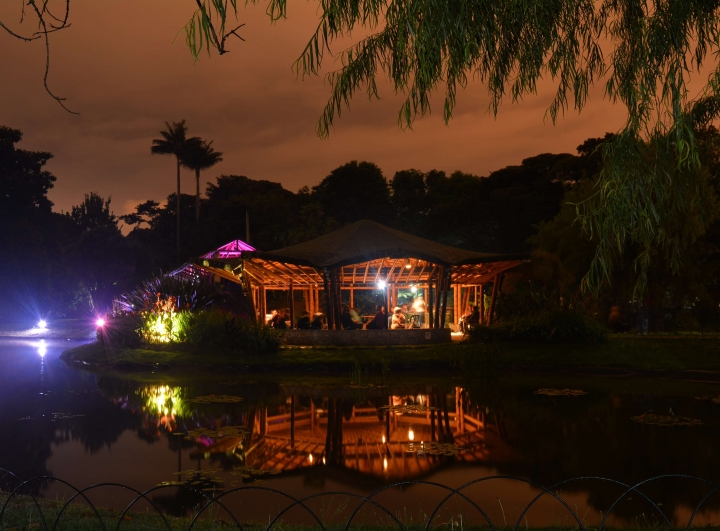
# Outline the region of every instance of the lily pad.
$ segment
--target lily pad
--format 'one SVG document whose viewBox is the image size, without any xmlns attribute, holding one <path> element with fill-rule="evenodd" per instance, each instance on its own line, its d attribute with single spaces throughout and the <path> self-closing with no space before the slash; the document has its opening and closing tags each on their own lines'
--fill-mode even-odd
<svg viewBox="0 0 720 531">
<path fill-rule="evenodd" d="M 188 400 L 189 402 L 201 404 L 220 403 L 237 403 L 243 400 L 241 397 L 232 395 L 209 395 L 205 396 L 201 396 Z"/>
<path fill-rule="evenodd" d="M 588 393 L 582 390 L 564 389 L 545 388 L 537 390 L 534 394 L 550 396 L 574 396 L 572 397 L 587 395 Z"/>
<path fill-rule="evenodd" d="M 418 404 L 410 404 L 408 405 L 397 405 L 389 406 L 391 405 L 382 406 L 377 409 L 382 410 L 386 410 L 391 412 L 400 413 L 418 413 L 430 411 L 437 409 L 434 407 Z"/>
<path fill-rule="evenodd" d="M 660 415 L 647 413 L 634 417 L 630 417 L 632 421 L 642 424 L 661 426 L 696 426 L 704 424 L 700 419 L 695 419 L 687 417 L 664 415 Z"/>
<path fill-rule="evenodd" d="M 189 430 L 185 436 L 188 441 L 194 438 L 203 436 L 211 438 L 230 437 L 239 437 L 248 433 L 247 427 L 242 426 L 227 426 L 216 429 L 204 428 L 198 428 L 193 430 Z"/>
<path fill-rule="evenodd" d="M 405 446 L 405 451 L 409 453 L 414 453 L 419 456 L 426 455 L 438 455 L 453 456 L 458 454 L 463 448 L 451 443 L 427 442 L 422 442 L 420 443 L 410 443 Z"/>
</svg>

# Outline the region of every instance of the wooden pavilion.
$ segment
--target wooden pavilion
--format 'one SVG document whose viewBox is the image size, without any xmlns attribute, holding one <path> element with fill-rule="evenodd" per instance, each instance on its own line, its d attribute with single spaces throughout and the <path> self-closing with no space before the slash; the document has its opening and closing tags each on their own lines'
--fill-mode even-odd
<svg viewBox="0 0 720 531">
<path fill-rule="evenodd" d="M 425 327 L 444 328 L 446 320 L 448 293 L 453 290 L 453 313 L 455 321 L 471 300 L 480 307 L 481 319 L 492 320 L 493 308 L 503 273 L 526 260 L 526 256 L 483 253 L 455 248 L 399 231 L 369 220 L 362 220 L 306 242 L 270 252 L 242 252 L 241 256 L 207 255 L 198 259 L 196 265 L 219 277 L 241 283 L 251 298 L 257 318 L 262 320 L 267 312 L 266 293 L 270 290 L 288 290 L 292 302 L 300 291 L 306 308 L 311 313 L 324 312 L 327 316 L 329 330 L 339 330 L 343 292 L 349 292 L 350 306 L 354 305 L 355 292 L 359 290 L 372 290 L 381 295 L 389 312 L 397 303 L 399 290 L 409 288 L 427 295 Z M 483 286 L 493 282 L 491 302 L 487 312 L 484 307 Z M 291 322 L 295 324 L 294 304 L 291 304 Z"/>
</svg>

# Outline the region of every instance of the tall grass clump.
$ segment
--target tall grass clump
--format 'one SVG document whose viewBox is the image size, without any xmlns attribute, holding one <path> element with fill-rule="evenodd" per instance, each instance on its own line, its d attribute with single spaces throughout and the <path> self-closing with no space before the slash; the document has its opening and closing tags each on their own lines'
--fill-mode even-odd
<svg viewBox="0 0 720 531">
<path fill-rule="evenodd" d="M 282 345 L 284 340 L 282 332 L 263 325 L 259 323 L 238 319 L 233 315 L 217 310 L 205 310 L 197 312 L 187 313 L 178 338 L 180 342 L 224 352 L 253 353 L 276 353 Z"/>
<path fill-rule="evenodd" d="M 604 342 L 607 337 L 607 331 L 604 326 L 581 312 L 570 310 L 556 310 L 552 311 L 538 312 L 509 318 L 489 326 L 480 325 L 473 328 L 469 331 L 468 338 L 469 343 L 483 343 L 495 341 L 536 342 L 543 343 L 575 343 L 594 344 Z"/>
</svg>

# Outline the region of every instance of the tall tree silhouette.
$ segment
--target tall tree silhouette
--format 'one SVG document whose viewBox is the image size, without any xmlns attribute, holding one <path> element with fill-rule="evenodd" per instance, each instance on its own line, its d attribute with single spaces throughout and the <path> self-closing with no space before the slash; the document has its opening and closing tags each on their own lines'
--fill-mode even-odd
<svg viewBox="0 0 720 531">
<path fill-rule="evenodd" d="M 180 244 L 180 172 L 181 162 L 183 158 L 192 145 L 202 142 L 198 137 L 187 138 L 187 127 L 184 119 L 180 122 L 175 122 L 171 125 L 166 121 L 166 130 L 160 131 L 161 139 L 153 139 L 151 150 L 152 154 L 175 155 L 177 164 L 177 191 L 176 195 L 177 225 L 177 247 L 179 250 Z"/>
<path fill-rule="evenodd" d="M 200 172 L 209 168 L 222 161 L 222 153 L 215 151 L 212 146 L 212 142 L 201 141 L 193 139 L 190 140 L 184 155 L 180 163 L 187 168 L 195 171 L 196 181 L 196 220 L 199 221 L 200 213 L 200 188 L 199 184 L 200 178 Z"/>
</svg>

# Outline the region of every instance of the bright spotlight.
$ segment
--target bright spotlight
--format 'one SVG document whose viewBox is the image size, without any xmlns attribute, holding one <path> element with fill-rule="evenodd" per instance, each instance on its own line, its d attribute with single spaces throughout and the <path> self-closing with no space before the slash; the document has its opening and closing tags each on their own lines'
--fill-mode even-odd
<svg viewBox="0 0 720 531">
<path fill-rule="evenodd" d="M 411 292 L 413 293 L 417 293 L 418 288 L 416 287 L 418 286 L 412 286 L 411 288 Z"/>
<path fill-rule="evenodd" d="M 380 290 L 384 290 L 386 287 L 386 282 L 387 281 L 382 280 L 378 281 L 377 285 Z"/>
<path fill-rule="evenodd" d="M 47 322 L 44 320 L 40 320 L 37 325 L 38 328 L 42 329 L 46 329 L 47 327 Z"/>
<path fill-rule="evenodd" d="M 100 328 L 104 327 L 105 323 L 105 320 L 102 318 L 98 318 L 96 321 L 96 325 L 99 329 Z"/>
</svg>

